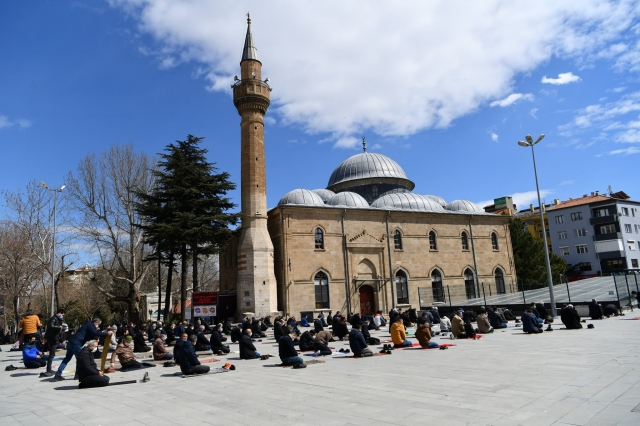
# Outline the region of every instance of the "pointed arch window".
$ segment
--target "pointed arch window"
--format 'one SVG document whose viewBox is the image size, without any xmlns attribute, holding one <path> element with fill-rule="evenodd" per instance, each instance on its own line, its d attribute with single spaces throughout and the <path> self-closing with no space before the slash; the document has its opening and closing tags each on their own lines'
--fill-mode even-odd
<svg viewBox="0 0 640 426">
<path fill-rule="evenodd" d="M 496 233 L 494 232 L 491 233 L 491 238 L 492 246 L 493 250 L 498 251 L 499 249 L 498 241 L 498 237 Z"/>
<path fill-rule="evenodd" d="M 329 305 L 328 276 L 323 272 L 321 271 L 316 274 L 314 278 L 315 296 L 315 309 L 328 309 Z"/>
<path fill-rule="evenodd" d="M 400 231 L 399 230 L 395 230 L 394 235 L 394 248 L 397 250 L 402 250 L 403 246 L 402 241 L 402 235 Z"/>
<path fill-rule="evenodd" d="M 465 288 L 467 299 L 471 299 L 476 298 L 476 294 L 474 274 L 471 269 L 467 268 L 464 272 L 464 276 Z"/>
<path fill-rule="evenodd" d="M 506 290 L 504 278 L 504 274 L 501 268 L 496 268 L 494 276 L 495 280 L 496 290 L 497 294 L 506 294 Z"/>
<path fill-rule="evenodd" d="M 320 228 L 316 228 L 315 231 L 315 249 L 324 249 L 324 233 L 322 229 Z"/>
<path fill-rule="evenodd" d="M 461 240 L 462 250 L 469 250 L 469 245 L 468 236 L 466 232 L 467 231 L 463 231 L 461 235 Z"/>
<path fill-rule="evenodd" d="M 432 285 L 433 302 L 445 302 L 444 288 L 443 286 L 442 275 L 439 270 L 434 270 L 431 275 Z"/>
<path fill-rule="evenodd" d="M 396 282 L 397 304 L 409 304 L 409 298 L 408 287 L 407 276 L 405 272 L 400 269 L 396 274 Z"/>
<path fill-rule="evenodd" d="M 429 232 L 429 240 L 430 250 L 437 250 L 437 237 L 435 231 L 434 232 L 433 230 Z"/>
</svg>

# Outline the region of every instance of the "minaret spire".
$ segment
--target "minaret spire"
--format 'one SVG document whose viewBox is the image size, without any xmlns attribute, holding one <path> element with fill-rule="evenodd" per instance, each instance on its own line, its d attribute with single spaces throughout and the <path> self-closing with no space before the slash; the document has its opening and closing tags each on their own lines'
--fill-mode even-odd
<svg viewBox="0 0 640 426">
<path fill-rule="evenodd" d="M 260 62 L 259 60 L 257 48 L 254 43 L 251 31 L 251 20 L 250 15 L 251 14 L 247 13 L 247 30 L 243 52 L 241 62 L 248 60 L 254 60 Z"/>
<path fill-rule="evenodd" d="M 366 144 L 365 137 L 362 137 L 363 152 L 366 152 Z"/>
</svg>

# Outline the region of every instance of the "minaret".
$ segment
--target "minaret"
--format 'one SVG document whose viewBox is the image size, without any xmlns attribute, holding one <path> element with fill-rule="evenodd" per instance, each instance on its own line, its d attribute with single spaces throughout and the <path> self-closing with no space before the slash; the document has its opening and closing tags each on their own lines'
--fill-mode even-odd
<svg viewBox="0 0 640 426">
<path fill-rule="evenodd" d="M 251 20 L 247 14 L 248 25 L 241 62 L 241 77 L 233 86 L 234 103 L 241 117 L 241 198 L 242 220 L 238 245 L 238 266 L 237 291 L 238 313 L 253 312 L 256 317 L 263 317 L 277 310 L 277 285 L 274 272 L 274 249 L 267 228 L 266 182 L 264 136 L 264 116 L 270 104 L 270 88 L 266 81 L 262 81 L 261 66 L 251 32 Z"/>
</svg>

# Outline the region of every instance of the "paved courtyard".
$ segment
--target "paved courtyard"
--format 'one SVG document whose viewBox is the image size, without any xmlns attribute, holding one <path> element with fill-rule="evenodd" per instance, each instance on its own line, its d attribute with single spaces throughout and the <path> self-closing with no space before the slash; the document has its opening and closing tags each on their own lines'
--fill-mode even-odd
<svg viewBox="0 0 640 426">
<path fill-rule="evenodd" d="M 593 322 L 595 329 L 569 331 L 556 324 L 554 332 L 528 336 L 516 328 L 489 335 L 477 341 L 440 339 L 435 340 L 458 345 L 447 350 L 396 350 L 390 355 L 361 359 L 325 357 L 326 363 L 311 365 L 303 371 L 269 366 L 277 361 L 240 361 L 237 353 L 219 357 L 223 361 L 207 364 L 217 368 L 227 359 L 236 365 L 237 371 L 186 379 L 174 375 L 178 368 L 149 367 L 151 382 L 78 391 L 76 381 L 56 382 L 38 378 L 38 372 L 31 370 L 3 371 L 8 364 L 20 365 L 20 352 L 9 352 L 6 345 L 0 355 L 0 426 L 56 424 L 61 425 L 198 425 L 407 425 L 411 424 L 478 425 L 640 425 L 640 321 L 631 320 L 635 315 L 628 312 L 625 317 Z M 277 354 L 277 348 L 271 337 L 257 344 L 259 352 Z M 143 372 L 111 373 L 112 381 L 141 379 Z M 380 330 L 371 334 L 386 339 L 389 333 Z M 345 342 L 335 342 L 334 348 L 349 347 Z M 75 369 L 73 360 L 67 368 Z"/>
</svg>

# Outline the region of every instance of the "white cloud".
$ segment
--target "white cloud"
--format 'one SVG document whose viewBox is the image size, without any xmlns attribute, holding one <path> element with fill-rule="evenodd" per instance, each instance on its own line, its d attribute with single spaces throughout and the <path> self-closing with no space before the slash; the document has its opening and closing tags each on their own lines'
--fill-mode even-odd
<svg viewBox="0 0 640 426">
<path fill-rule="evenodd" d="M 492 141 L 497 142 L 498 142 L 499 136 L 494 132 L 489 132 L 490 136 L 492 140 Z"/>
<path fill-rule="evenodd" d="M 638 147 L 633 146 L 628 148 L 615 150 L 609 152 L 609 155 L 627 155 L 640 153 L 640 148 Z"/>
<path fill-rule="evenodd" d="M 490 105 L 492 107 L 497 106 L 502 107 L 506 107 L 511 105 L 515 103 L 520 100 L 534 101 L 534 96 L 531 94 L 513 93 L 503 99 L 496 101 L 491 102 Z"/>
<path fill-rule="evenodd" d="M 9 117 L 8 117 L 4 115 L 0 115 L 0 129 L 5 128 L 12 127 L 16 125 L 17 125 L 21 128 L 27 128 L 31 127 L 32 123 L 32 121 L 26 119 L 22 119 L 10 120 Z"/>
<path fill-rule="evenodd" d="M 525 192 L 518 192 L 507 196 L 511 196 L 519 211 L 523 209 L 530 204 L 538 205 L 537 198 L 537 191 L 527 191 Z M 482 208 L 494 204 L 493 198 L 492 200 L 483 201 L 475 203 Z M 555 191 L 551 190 L 544 189 L 540 191 L 541 198 L 551 194 Z"/>
<path fill-rule="evenodd" d="M 573 180 L 566 180 L 559 183 L 561 184 L 558 184 L 562 186 L 566 185 L 570 185 L 576 182 Z"/>
<path fill-rule="evenodd" d="M 549 78 L 545 75 L 541 80 L 542 84 L 562 85 L 571 83 L 576 82 L 581 80 L 581 78 L 575 75 L 571 72 L 566 73 L 560 73 L 557 78 Z"/>
<path fill-rule="evenodd" d="M 233 75 L 239 73 L 239 62 L 246 29 L 244 15 L 250 6 L 253 33 L 264 68 L 264 77 L 269 76 L 273 84 L 271 111 L 281 124 L 299 126 L 309 133 L 328 137 L 336 146 L 351 147 L 355 136 L 370 130 L 380 136 L 406 136 L 431 127 L 444 127 L 490 101 L 511 93 L 515 76 L 534 70 L 554 57 L 573 58 L 592 56 L 621 40 L 640 13 L 640 7 L 636 2 L 608 0 L 512 2 L 493 0 L 471 3 L 447 0 L 420 2 L 404 0 L 371 2 L 330 0 L 310 3 L 290 1 L 260 2 L 238 1 L 231 2 L 155 0 L 110 0 L 111 5 L 121 9 L 138 22 L 139 33 L 152 36 L 154 43 L 145 49 L 157 57 L 159 67 L 178 66 L 189 61 L 208 70 L 209 90 L 230 92 Z M 132 35 L 137 44 L 149 38 Z"/>
<path fill-rule="evenodd" d="M 537 108 L 534 108 L 530 110 L 529 115 L 530 116 L 535 119 L 537 119 L 537 118 L 536 114 L 538 110 Z"/>
</svg>

